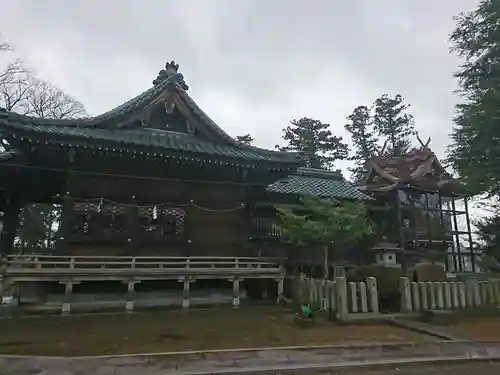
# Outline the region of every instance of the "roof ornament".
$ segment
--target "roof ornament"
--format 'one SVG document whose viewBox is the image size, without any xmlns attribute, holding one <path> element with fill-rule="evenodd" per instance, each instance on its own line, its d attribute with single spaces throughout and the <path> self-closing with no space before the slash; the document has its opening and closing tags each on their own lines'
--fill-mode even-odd
<svg viewBox="0 0 500 375">
<path fill-rule="evenodd" d="M 429 137 L 425 143 L 423 142 L 419 136 L 418 131 L 416 134 L 416 137 L 418 141 L 422 147 L 423 150 L 430 150 L 429 146 L 431 139 L 431 137 Z"/>
<path fill-rule="evenodd" d="M 385 140 L 384 144 L 383 144 L 382 148 L 377 151 L 378 156 L 383 156 L 386 150 L 388 144 L 388 140 Z"/>
<path fill-rule="evenodd" d="M 176 64 L 173 60 L 170 62 L 166 62 L 165 68 L 159 71 L 157 78 L 153 81 L 153 85 L 157 86 L 158 85 L 168 80 L 168 81 L 172 83 L 176 83 L 183 89 L 187 91 L 190 87 L 185 83 L 183 74 L 178 72 L 179 64 Z"/>
</svg>

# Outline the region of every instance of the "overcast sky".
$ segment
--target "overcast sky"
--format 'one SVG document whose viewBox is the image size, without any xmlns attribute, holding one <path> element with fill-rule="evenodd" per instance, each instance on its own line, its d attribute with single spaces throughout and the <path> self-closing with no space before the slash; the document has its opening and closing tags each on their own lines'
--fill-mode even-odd
<svg viewBox="0 0 500 375">
<path fill-rule="evenodd" d="M 232 136 L 251 133 L 259 146 L 270 148 L 279 143 L 283 128 L 290 119 L 308 116 L 331 124 L 333 134 L 345 136 L 345 119 L 356 106 L 370 104 L 383 93 L 403 95 L 412 108 L 421 137 L 432 137 L 431 147 L 442 157 L 452 125 L 453 106 L 457 99 L 452 93 L 457 86 L 452 74 L 460 61 L 449 53 L 448 35 L 454 26 L 453 16 L 476 6 L 479 0 L 349 0 L 312 0 L 308 1 L 288 0 L 120 0 L 108 1 L 86 0 L 1 0 L 0 32 L 39 75 L 81 101 L 91 114 L 98 114 L 120 104 L 148 88 L 166 61 L 175 60 L 189 85 L 191 95 L 212 119 Z"/>
</svg>

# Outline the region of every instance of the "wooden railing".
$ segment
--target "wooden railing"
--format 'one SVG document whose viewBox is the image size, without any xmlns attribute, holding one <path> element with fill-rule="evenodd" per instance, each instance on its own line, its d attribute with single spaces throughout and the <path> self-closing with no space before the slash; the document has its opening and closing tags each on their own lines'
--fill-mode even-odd
<svg viewBox="0 0 500 375">
<path fill-rule="evenodd" d="M 140 270 L 177 269 L 181 270 L 192 269 L 200 270 L 207 269 L 215 269 L 219 270 L 230 269 L 264 269 L 268 271 L 276 270 L 277 272 L 281 270 L 279 259 L 243 257 L 158 257 L 140 256 L 136 257 L 122 256 L 66 256 L 44 255 L 8 255 L 6 258 L 6 272 L 22 269 L 43 270 L 115 270 L 140 269 Z"/>
</svg>

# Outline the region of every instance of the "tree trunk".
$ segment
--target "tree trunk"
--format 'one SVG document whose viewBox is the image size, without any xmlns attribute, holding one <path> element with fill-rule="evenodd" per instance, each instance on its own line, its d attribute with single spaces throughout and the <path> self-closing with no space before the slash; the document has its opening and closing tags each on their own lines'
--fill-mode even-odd
<svg viewBox="0 0 500 375">
<path fill-rule="evenodd" d="M 329 257 L 329 246 L 324 246 L 324 261 L 323 278 L 324 280 L 328 280 L 329 276 L 329 269 L 328 265 Z"/>
</svg>

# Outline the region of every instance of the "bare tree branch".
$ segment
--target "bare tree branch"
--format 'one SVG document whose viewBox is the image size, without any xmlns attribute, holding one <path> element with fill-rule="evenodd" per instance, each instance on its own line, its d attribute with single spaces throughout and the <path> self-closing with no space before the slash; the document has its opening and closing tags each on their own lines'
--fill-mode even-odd
<svg viewBox="0 0 500 375">
<path fill-rule="evenodd" d="M 29 114 L 29 107 L 27 106 L 27 102 L 29 86 L 26 81 L 21 79 L 15 82 L 5 83 L 0 83 L 0 98 L 3 102 L 3 106 L 9 111 L 14 111 L 21 114 Z"/>
<path fill-rule="evenodd" d="M 11 111 L 23 113 L 27 112 L 22 110 L 23 104 L 26 99 L 28 85 L 27 84 L 28 76 L 30 73 L 25 67 L 21 59 L 16 59 L 16 60 L 9 62 L 5 68 L 0 73 L 0 105 Z M 14 49 L 7 42 L 0 42 L 0 52 L 10 52 Z"/>
<path fill-rule="evenodd" d="M 81 103 L 66 94 L 61 90 L 47 82 L 38 79 L 30 75 L 28 82 L 28 87 L 26 96 L 27 114 L 37 117 L 43 118 L 66 119 L 70 119 L 82 117 L 86 115 L 84 107 Z"/>
<path fill-rule="evenodd" d="M 5 42 L 1 42 L 0 40 L 0 51 L 4 52 L 7 51 L 12 51 L 13 49 L 11 45 Z"/>
<path fill-rule="evenodd" d="M 84 106 L 79 102 L 66 94 L 61 90 L 47 82 L 36 78 L 34 72 L 26 68 L 22 61 L 18 59 L 9 63 L 3 71 L 0 71 L 0 105 L 9 111 L 13 111 L 18 113 L 42 118 L 69 119 L 86 116 Z M 8 43 L 0 42 L 0 52 L 9 52 L 13 49 Z"/>
<path fill-rule="evenodd" d="M 15 61 L 9 63 L 3 71 L 0 71 L 0 83 L 9 83 L 17 81 L 19 79 L 19 75 L 27 72 L 23 65 L 23 62 L 20 60 L 13 60 Z"/>
</svg>

